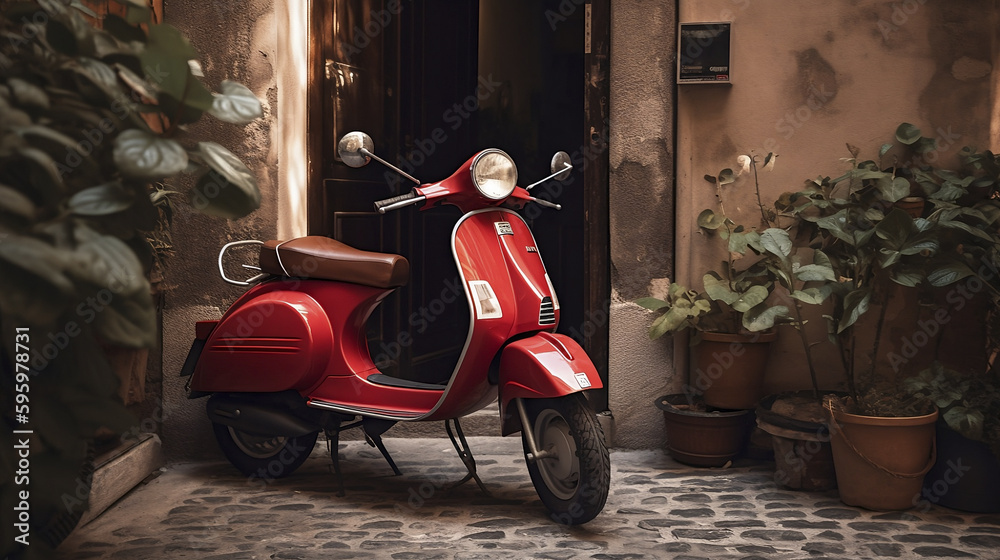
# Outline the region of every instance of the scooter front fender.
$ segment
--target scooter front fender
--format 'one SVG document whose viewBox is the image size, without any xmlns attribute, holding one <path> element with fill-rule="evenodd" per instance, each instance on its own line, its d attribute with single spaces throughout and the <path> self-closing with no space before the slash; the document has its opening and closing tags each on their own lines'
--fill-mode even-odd
<svg viewBox="0 0 1000 560">
<path fill-rule="evenodd" d="M 582 347 L 571 338 L 562 334 L 539 332 L 534 335 L 508 344 L 502 352 L 499 373 L 499 384 L 500 410 L 502 421 L 502 435 L 508 435 L 521 430 L 520 421 L 516 408 L 511 406 L 511 400 L 518 398 L 555 398 L 586 390 L 602 388 L 603 384 L 591 360 Z"/>
</svg>

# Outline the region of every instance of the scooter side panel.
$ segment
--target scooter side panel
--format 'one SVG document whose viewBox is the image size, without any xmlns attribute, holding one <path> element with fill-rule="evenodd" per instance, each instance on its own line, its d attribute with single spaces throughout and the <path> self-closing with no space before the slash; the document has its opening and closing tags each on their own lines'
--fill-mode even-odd
<svg viewBox="0 0 1000 560">
<path fill-rule="evenodd" d="M 540 324 L 540 310 L 544 299 L 553 297 L 546 278 L 544 266 L 529 228 L 516 213 L 502 209 L 488 209 L 469 213 L 456 225 L 453 235 L 453 252 L 460 271 L 470 309 L 470 331 L 456 371 L 441 403 L 422 420 L 443 419 L 467 414 L 488 405 L 496 395 L 496 388 L 490 384 L 486 374 L 499 351 L 510 338 L 521 333 L 555 329 L 558 319 L 558 310 L 551 321 Z"/>
<path fill-rule="evenodd" d="M 229 311 L 209 336 L 192 378 L 191 390 L 205 392 L 274 392 L 292 389 L 303 390 L 315 383 L 326 367 L 333 343 L 333 334 L 322 308 L 315 299 L 299 291 L 275 289 L 269 285 Z"/>
<path fill-rule="evenodd" d="M 517 414 L 508 414 L 508 407 L 513 398 L 554 398 L 586 390 L 602 388 L 603 384 L 595 367 L 586 353 L 573 339 L 561 334 L 542 332 L 533 336 L 513 342 L 504 349 L 500 363 L 500 406 L 503 425 L 503 436 L 518 430 L 519 422 L 514 418 Z"/>
</svg>

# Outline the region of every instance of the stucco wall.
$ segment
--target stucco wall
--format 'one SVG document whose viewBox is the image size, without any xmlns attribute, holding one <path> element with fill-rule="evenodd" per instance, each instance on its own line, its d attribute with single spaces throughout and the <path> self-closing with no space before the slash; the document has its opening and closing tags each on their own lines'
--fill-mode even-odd
<svg viewBox="0 0 1000 560">
<path fill-rule="evenodd" d="M 908 120 L 939 139 L 943 159 L 966 144 L 996 149 L 999 137 L 997 121 L 996 24 L 997 3 L 992 0 L 952 3 L 937 0 L 824 2 L 815 0 L 792 3 L 776 0 L 678 0 L 676 20 L 672 2 L 612 0 L 611 224 L 614 302 L 611 311 L 611 407 L 617 421 L 616 446 L 651 447 L 662 445 L 662 418 L 651 402 L 655 392 L 680 386 L 686 376 L 686 345 L 679 340 L 651 344 L 641 338 L 651 318 L 628 301 L 663 291 L 667 278 L 699 287 L 702 273 L 726 256 L 696 227 L 695 218 L 704 208 L 716 208 L 713 186 L 702 177 L 735 166 L 739 154 L 780 154 L 773 172 L 761 175 L 765 203 L 819 175 L 837 176 L 844 169 L 840 157 L 850 157 L 844 143 L 851 142 L 871 158 L 882 143 L 889 142 L 898 123 Z M 675 85 L 673 80 L 677 22 L 733 21 L 732 85 Z M 774 391 L 807 386 L 799 345 L 784 331 L 771 358 L 766 389 Z M 727 193 L 727 211 L 752 225 L 759 219 L 751 184 L 745 178 Z M 835 362 L 832 348 L 820 348 L 820 359 Z M 839 371 L 827 372 L 826 385 L 839 383 Z M 676 111 L 676 159 L 673 153 L 674 107 Z M 818 316 L 811 327 L 824 328 Z"/>
<path fill-rule="evenodd" d="M 891 141 L 897 124 L 906 121 L 918 125 L 926 136 L 936 136 L 941 151 L 938 164 L 948 162 L 949 156 L 966 144 L 985 148 L 996 135 L 990 124 L 993 109 L 996 3 L 991 0 L 965 2 L 861 0 L 848 3 L 811 0 L 792 4 L 775 0 L 681 0 L 679 21 L 733 21 L 732 85 L 679 85 L 677 103 L 677 280 L 700 286 L 700 276 L 725 258 L 718 241 L 701 234 L 694 219 L 705 208 L 717 209 L 713 186 L 702 178 L 736 166 L 737 155 L 779 153 L 774 171 L 760 175 L 765 205 L 785 191 L 797 190 L 807 178 L 839 175 L 848 167 L 839 159 L 849 157 L 845 142 L 860 147 L 862 159 L 875 159 L 880 145 Z M 790 329 L 782 329 L 777 349 L 772 354 L 767 384 L 770 391 L 808 386 L 800 350 Z M 737 222 L 754 226 L 760 221 L 751 181 L 746 175 L 724 190 L 727 211 Z M 831 388 L 843 381 L 839 369 L 827 369 L 824 384 Z M 832 346 L 820 347 L 820 362 L 837 363 Z M 824 322 L 815 316 L 814 327 Z"/>
<path fill-rule="evenodd" d="M 662 414 L 652 405 L 656 397 L 678 390 L 680 381 L 673 372 L 673 343 L 669 337 L 650 342 L 645 334 L 650 314 L 630 301 L 661 289 L 673 272 L 674 182 L 674 93 L 673 82 L 676 20 L 673 1 L 612 0 L 611 6 L 610 197 L 610 220 L 612 275 L 612 302 L 610 307 L 609 404 L 615 418 L 614 446 L 630 448 L 659 447 L 665 443 Z"/>
<path fill-rule="evenodd" d="M 205 399 L 188 401 L 178 372 L 194 336 L 194 321 L 215 318 L 242 292 L 239 288 L 224 283 L 218 276 L 216 261 L 218 249 L 227 242 L 243 239 L 271 239 L 276 236 L 278 216 L 277 135 L 277 94 L 275 61 L 277 52 L 275 12 L 272 0 L 255 0 L 237 3 L 190 0 L 166 0 L 164 4 L 165 22 L 180 28 L 200 53 L 206 83 L 214 87 L 223 79 L 236 80 L 248 86 L 263 103 L 264 117 L 244 127 L 221 123 L 208 117 L 190 129 L 192 133 L 210 137 L 240 157 L 256 175 L 262 195 L 261 208 L 246 218 L 231 221 L 209 218 L 196 213 L 186 206 L 179 204 L 171 230 L 177 257 L 170 260 L 164 283 L 172 290 L 167 292 L 164 315 L 164 452 L 170 461 L 219 456 L 204 409 Z"/>
</svg>

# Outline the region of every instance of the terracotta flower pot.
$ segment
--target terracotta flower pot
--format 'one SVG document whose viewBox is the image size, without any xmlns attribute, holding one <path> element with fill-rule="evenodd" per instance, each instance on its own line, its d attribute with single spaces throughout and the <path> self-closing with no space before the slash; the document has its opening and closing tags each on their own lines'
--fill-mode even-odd
<svg viewBox="0 0 1000 560">
<path fill-rule="evenodd" d="M 695 391 L 702 395 L 707 406 L 723 409 L 742 410 L 753 410 L 763 395 L 763 384 L 770 343 L 776 339 L 777 333 L 771 332 L 739 334 L 704 332 L 700 342 L 695 348 L 694 371 L 692 375 L 692 385 Z"/>
<path fill-rule="evenodd" d="M 907 212 L 914 219 L 921 217 L 923 213 L 926 203 L 924 198 L 916 196 L 907 196 L 893 203 L 894 206 Z"/>
<path fill-rule="evenodd" d="M 700 411 L 689 407 L 689 396 L 682 394 L 673 394 L 658 398 L 654 404 L 663 411 L 666 425 L 668 453 L 677 461 L 694 466 L 720 467 L 740 454 L 746 445 L 754 417 L 752 411 L 746 410 L 719 412 Z"/>
<path fill-rule="evenodd" d="M 817 401 L 811 391 L 764 396 L 757 409 L 757 425 L 772 437 L 775 465 L 775 483 L 783 487 L 795 490 L 822 491 L 836 488 L 837 484 L 830 440 L 830 433 L 827 417 L 821 403 Z"/>
<path fill-rule="evenodd" d="M 913 417 L 877 417 L 856 415 L 833 409 L 832 446 L 840 499 L 846 504 L 874 510 L 907 510 L 920 503 L 923 478 L 933 465 L 936 457 L 934 425 L 939 412 Z"/>
</svg>

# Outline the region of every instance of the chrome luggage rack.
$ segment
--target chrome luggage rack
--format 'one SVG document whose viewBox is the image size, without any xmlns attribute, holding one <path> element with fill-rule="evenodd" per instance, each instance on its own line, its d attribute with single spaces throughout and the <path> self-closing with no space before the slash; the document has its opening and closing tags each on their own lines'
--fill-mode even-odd
<svg viewBox="0 0 1000 560">
<path fill-rule="evenodd" d="M 244 240 L 228 243 L 223 246 L 219 253 L 218 260 L 218 266 L 220 275 L 223 280 L 230 284 L 244 287 L 253 285 L 270 276 L 268 273 L 262 272 L 260 267 L 243 263 L 241 266 L 246 269 L 258 271 L 258 274 L 244 280 L 237 280 L 227 277 L 224 270 L 223 261 L 225 254 L 231 247 L 254 244 L 263 246 L 264 242 L 257 240 Z"/>
</svg>

